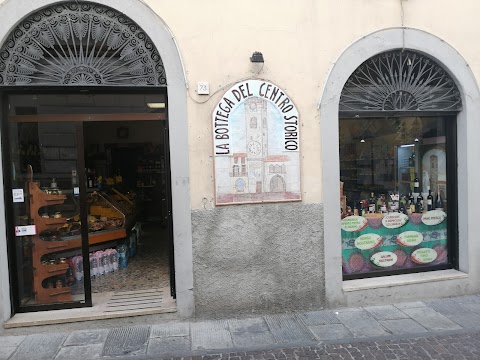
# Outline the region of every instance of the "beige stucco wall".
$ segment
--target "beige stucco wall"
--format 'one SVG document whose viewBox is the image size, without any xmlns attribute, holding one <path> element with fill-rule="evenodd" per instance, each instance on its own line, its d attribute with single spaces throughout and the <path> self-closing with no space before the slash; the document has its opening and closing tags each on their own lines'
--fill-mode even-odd
<svg viewBox="0 0 480 360">
<path fill-rule="evenodd" d="M 424 30 L 442 39 L 460 52 L 470 66 L 477 78 L 480 73 L 480 54 L 475 46 L 480 27 L 476 14 L 480 13 L 480 3 L 476 0 L 462 0 L 461 5 L 445 0 L 248 0 L 238 3 L 219 0 L 193 1 L 189 0 L 142 0 L 150 7 L 167 23 L 176 39 L 184 63 L 189 90 L 188 107 L 191 195 L 191 204 L 193 209 L 203 208 L 203 198 L 213 200 L 214 190 L 211 126 L 211 112 L 222 95 L 233 83 L 249 77 L 259 77 L 270 81 L 283 88 L 294 101 L 301 115 L 302 127 L 302 182 L 303 200 L 307 203 L 322 203 L 321 175 L 320 122 L 318 106 L 328 74 L 340 54 L 355 41 L 366 35 L 381 29 L 403 26 Z M 254 50 L 264 53 L 265 65 L 257 75 L 259 68 L 250 63 L 249 58 Z M 198 81 L 209 81 L 211 96 L 196 96 L 196 85 Z M 170 114 L 171 121 L 175 121 L 175 114 Z M 115 8 L 115 1 L 111 1 L 111 6 Z"/>
<path fill-rule="evenodd" d="M 211 127 L 211 113 L 221 95 L 232 83 L 248 77 L 255 77 L 257 69 L 248 60 L 253 51 L 262 51 L 266 64 L 257 76 L 266 79 L 285 89 L 300 111 L 302 125 L 302 182 L 303 198 L 306 203 L 322 202 L 321 178 L 320 123 L 318 105 L 326 78 L 331 68 L 344 49 L 363 36 L 378 30 L 402 25 L 402 4 L 400 0 L 265 0 L 261 1 L 247 0 L 236 4 L 218 0 L 208 0 L 199 2 L 172 0 L 160 1 L 146 0 L 147 4 L 168 24 L 177 40 L 185 66 L 189 87 L 188 112 L 190 148 L 191 194 L 192 208 L 202 208 L 202 198 L 212 199 L 214 193 Z M 476 16 L 480 10 L 480 3 L 475 0 L 465 0 L 454 6 L 450 0 L 403 0 L 403 22 L 405 26 L 425 30 L 443 39 L 459 51 L 477 75 L 480 71 L 480 54 L 471 43 L 480 29 Z M 211 96 L 196 96 L 196 81 L 209 81 Z M 332 153 L 324 156 L 335 155 L 337 149 L 332 149 Z"/>
</svg>

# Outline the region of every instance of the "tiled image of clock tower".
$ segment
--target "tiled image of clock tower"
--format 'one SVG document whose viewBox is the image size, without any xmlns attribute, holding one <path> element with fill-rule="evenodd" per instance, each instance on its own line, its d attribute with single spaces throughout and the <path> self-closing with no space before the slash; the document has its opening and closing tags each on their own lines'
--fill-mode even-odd
<svg viewBox="0 0 480 360">
<path fill-rule="evenodd" d="M 230 187 L 233 192 L 233 202 L 242 202 L 275 201 L 300 198 L 300 196 L 289 192 L 288 180 L 290 157 L 286 155 L 269 154 L 268 120 L 268 101 L 258 97 L 252 97 L 244 102 L 245 138 L 244 152 L 234 152 L 230 158 Z"/>
<path fill-rule="evenodd" d="M 260 98 L 255 97 L 246 100 L 244 104 L 245 108 L 246 138 L 247 161 L 248 181 L 248 193 L 261 193 L 266 191 L 265 184 L 264 160 L 268 155 L 268 139 L 267 116 L 267 101 Z"/>
</svg>

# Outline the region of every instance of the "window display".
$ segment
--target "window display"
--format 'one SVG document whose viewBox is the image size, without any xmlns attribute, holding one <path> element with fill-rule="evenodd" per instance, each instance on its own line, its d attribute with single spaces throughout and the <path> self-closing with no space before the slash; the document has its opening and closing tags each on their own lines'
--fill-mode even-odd
<svg viewBox="0 0 480 360">
<path fill-rule="evenodd" d="M 447 169 L 447 150 L 454 151 L 448 145 L 447 121 L 455 121 L 449 118 L 424 117 L 340 119 L 340 181 L 342 253 L 343 274 L 345 278 L 364 277 L 386 272 L 390 274 L 446 267 L 450 264 L 448 222 Z"/>
</svg>

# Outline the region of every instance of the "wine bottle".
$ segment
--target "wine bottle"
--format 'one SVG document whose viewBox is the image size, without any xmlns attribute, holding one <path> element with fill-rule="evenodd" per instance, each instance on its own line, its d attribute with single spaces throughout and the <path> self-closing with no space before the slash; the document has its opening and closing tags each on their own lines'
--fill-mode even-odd
<svg viewBox="0 0 480 360">
<path fill-rule="evenodd" d="M 377 198 L 376 205 L 376 210 L 375 208 L 376 212 L 375 210 L 376 213 L 380 213 L 383 211 L 381 210 L 382 204 L 382 197 L 380 193 Z"/>
<path fill-rule="evenodd" d="M 433 197 L 431 191 L 431 190 L 432 189 L 428 188 L 429 195 L 427 197 L 427 210 L 429 211 L 433 210 Z"/>
<path fill-rule="evenodd" d="M 414 194 L 410 193 L 409 202 L 409 209 L 410 213 L 415 213 L 416 208 L 413 195 Z"/>
<path fill-rule="evenodd" d="M 380 211 L 382 214 L 387 213 L 387 202 L 386 198 L 384 194 L 381 195 Z"/>
<path fill-rule="evenodd" d="M 417 202 L 415 208 L 415 212 L 418 213 L 422 213 L 423 209 L 423 198 L 421 194 L 419 194 L 417 198 Z"/>
<path fill-rule="evenodd" d="M 438 192 L 437 197 L 435 204 L 435 209 L 438 210 L 444 210 L 444 204 L 442 198 L 440 194 L 440 192 Z"/>
<path fill-rule="evenodd" d="M 414 184 L 414 192 L 416 193 L 420 193 L 420 184 L 419 179 L 417 175 L 417 173 L 415 173 Z"/>
<path fill-rule="evenodd" d="M 353 215 L 357 216 L 359 215 L 359 211 L 358 210 L 356 201 L 354 201 L 353 204 Z"/>
<path fill-rule="evenodd" d="M 369 200 L 369 213 L 374 213 L 375 211 L 376 204 L 374 192 L 371 192 L 371 196 Z"/>
</svg>

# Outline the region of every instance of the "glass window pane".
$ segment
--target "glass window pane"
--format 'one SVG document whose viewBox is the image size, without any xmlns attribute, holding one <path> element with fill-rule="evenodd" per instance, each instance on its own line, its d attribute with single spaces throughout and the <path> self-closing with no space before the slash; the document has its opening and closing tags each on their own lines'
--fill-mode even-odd
<svg viewBox="0 0 480 360">
<path fill-rule="evenodd" d="M 85 302 L 85 290 L 83 273 L 82 242 L 80 227 L 79 191 L 73 191 L 78 185 L 77 174 L 79 170 L 77 146 L 77 129 L 74 123 L 54 122 L 23 122 L 10 118 L 8 123 L 9 135 L 11 177 L 10 181 L 13 198 L 13 224 L 9 224 L 15 237 L 14 241 L 17 270 L 18 297 L 20 301 L 20 306 L 29 306 L 79 302 Z"/>
<path fill-rule="evenodd" d="M 340 143 L 340 181 L 341 197 L 343 274 L 347 276 L 357 275 L 370 275 L 377 273 L 394 272 L 432 268 L 448 264 L 447 211 L 448 198 L 447 190 L 446 119 L 431 117 L 405 117 L 401 118 L 383 118 L 341 119 L 339 127 Z"/>
</svg>

